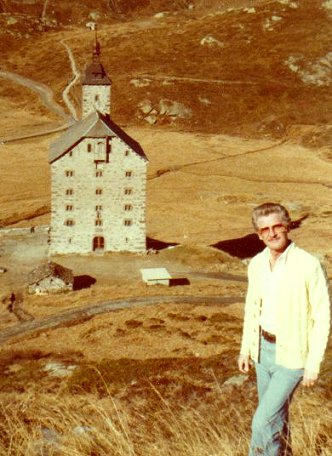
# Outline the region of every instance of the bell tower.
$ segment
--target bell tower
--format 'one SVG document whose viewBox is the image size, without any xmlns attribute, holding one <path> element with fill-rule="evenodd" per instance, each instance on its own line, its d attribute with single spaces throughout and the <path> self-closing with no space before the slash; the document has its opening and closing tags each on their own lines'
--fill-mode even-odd
<svg viewBox="0 0 332 456">
<path fill-rule="evenodd" d="M 87 67 L 85 71 L 84 79 L 82 83 L 82 117 L 85 118 L 92 112 L 98 111 L 103 114 L 111 115 L 111 81 L 100 61 L 100 55 L 101 53 L 97 35 L 97 28 L 95 28 L 95 41 L 93 50 L 92 61 Z"/>
</svg>

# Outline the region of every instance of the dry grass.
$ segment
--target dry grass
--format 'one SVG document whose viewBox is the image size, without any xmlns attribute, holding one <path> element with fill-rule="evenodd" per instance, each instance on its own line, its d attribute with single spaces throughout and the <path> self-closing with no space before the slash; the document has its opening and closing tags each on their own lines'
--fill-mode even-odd
<svg viewBox="0 0 332 456">
<path fill-rule="evenodd" d="M 194 4 L 204 9 L 158 20 L 135 15 L 134 4 L 148 14 L 169 8 L 169 1 L 125 2 L 132 21 L 118 23 L 105 21 L 100 29 L 102 59 L 113 80 L 113 120 L 126 124 L 138 124 L 137 104 L 147 97 L 156 105 L 162 97 L 179 101 L 192 108 L 193 116 L 170 125 L 162 118 L 157 128 L 126 128 L 142 145 L 151 161 L 148 184 L 148 235 L 156 239 L 185 244 L 175 249 L 158 253 L 154 258 L 114 255 L 87 262 L 85 257 L 59 258 L 60 262 L 74 269 L 76 275 L 92 274 L 98 281 L 92 288 L 57 297 L 26 297 L 25 308 L 37 318 L 54 315 L 67 309 L 122 297 L 158 295 L 243 296 L 246 284 L 196 278 L 189 286 L 163 290 L 143 287 L 137 274 L 140 265 L 166 265 L 176 272 L 198 271 L 244 273 L 245 265 L 206 246 L 215 242 L 241 237 L 250 232 L 249 215 L 252 206 L 271 198 L 289 205 L 295 219 L 308 212 L 309 216 L 292 236 L 301 245 L 325 256 L 329 272 L 332 267 L 329 218 L 331 214 L 330 181 L 331 153 L 326 149 L 313 150 L 328 144 L 331 100 L 328 88 L 307 86 L 283 64 L 288 55 L 304 55 L 304 63 L 317 60 L 328 52 L 331 34 L 329 21 L 319 2 L 304 0 L 297 9 L 290 9 L 277 2 L 256 2 L 257 14 L 249 14 L 239 10 L 215 15 L 218 4 L 213 0 L 199 0 Z M 251 417 L 257 400 L 253 374 L 240 386 L 223 384 L 230 378 L 239 379 L 235 361 L 239 346 L 243 308 L 241 302 L 224 308 L 207 302 L 201 305 L 175 303 L 121 310 L 82 322 L 9 341 L 0 352 L 0 455 L 33 456 L 42 455 L 65 456 L 243 456 L 247 451 Z M 59 40 L 67 38 L 81 71 L 89 58 L 92 38 L 82 25 L 98 2 L 88 1 L 74 19 L 75 26 L 67 26 L 77 10 L 74 1 L 71 12 L 54 3 L 55 16 L 68 27 L 22 39 L 34 20 L 12 26 L 21 36 L 20 40 L 2 34 L 4 67 L 50 85 L 61 103 L 61 92 L 72 76 L 67 55 Z M 49 223 L 49 172 L 47 157 L 50 138 L 1 145 L 0 222 L 25 225 Z M 332 453 L 331 430 L 331 351 L 329 347 L 320 382 L 311 393 L 298 389 L 292 408 L 294 456 L 328 456 Z M 56 122 L 30 91 L 2 81 L 0 107 L 3 114 L 0 136 L 27 132 Z M 1 238 L 12 250 L 0 259 L 10 265 L 8 273 L 1 278 L 1 287 L 14 283 L 31 269 L 39 251 L 45 254 L 45 246 L 31 238 L 28 245 L 20 237 Z M 304 149 L 292 143 L 279 144 L 269 139 L 247 139 L 259 135 L 280 136 L 279 127 L 293 139 L 303 135 Z M 44 367 L 51 363 L 77 367 L 72 375 L 62 377 L 50 375 Z M 225 44 L 222 48 L 200 46 L 200 40 L 209 34 Z M 282 17 L 271 32 L 263 32 L 262 23 L 273 15 Z M 130 79 L 150 74 L 150 86 L 140 88 L 130 84 Z M 191 78 L 236 80 L 240 85 L 224 85 Z M 1 329 L 17 323 L 1 309 Z M 185 77 L 165 83 L 163 75 Z M 220 133 L 243 134 L 243 138 L 223 137 Z M 79 108 L 79 88 L 72 94 Z M 318 124 L 318 128 L 300 126 L 296 123 Z M 180 0 L 175 5 L 176 9 L 187 6 Z"/>
<path fill-rule="evenodd" d="M 236 440 L 232 431 L 232 422 L 239 416 L 235 408 L 225 410 L 226 405 L 220 397 L 217 405 L 210 404 L 210 410 L 206 409 L 199 410 L 186 406 L 179 406 L 175 409 L 154 389 L 150 389 L 155 398 L 153 409 L 142 408 L 140 401 L 135 399 L 130 409 L 126 404 L 108 397 L 102 400 L 92 396 L 72 398 L 66 397 L 59 402 L 59 398 L 40 396 L 35 397 L 27 395 L 20 400 L 15 399 L 15 405 L 4 404 L 1 411 L 2 419 L 2 447 L 0 451 L 2 455 L 11 454 L 30 456 L 37 454 L 42 449 L 54 455 L 96 455 L 100 456 L 112 454 L 117 456 L 156 455 L 169 456 L 173 454 L 209 456 L 211 455 L 236 456 L 244 455 L 245 441 L 244 429 L 238 428 Z"/>
<path fill-rule="evenodd" d="M 130 21 L 109 25 L 109 18 L 103 17 L 104 22 L 100 29 L 103 62 L 113 80 L 113 117 L 121 123 L 130 124 L 141 122 L 138 116 L 138 105 L 143 99 L 148 99 L 157 106 L 160 99 L 169 99 L 183 103 L 193 111 L 192 118 L 172 120 L 162 116 L 157 123 L 161 126 L 170 126 L 174 129 L 257 136 L 268 135 L 279 137 L 286 134 L 291 125 L 298 124 L 326 125 L 330 123 L 331 99 L 329 87 L 304 83 L 297 74 L 289 70 L 285 63 L 289 56 L 299 57 L 302 68 L 307 69 L 329 52 L 331 37 L 330 19 L 319 0 L 305 0 L 295 9 L 278 2 L 255 2 L 256 14 L 250 14 L 241 8 L 225 11 L 230 2 L 226 2 L 223 10 L 215 1 L 215 9 L 206 2 L 206 8 L 175 15 L 171 14 L 160 20 L 148 16 L 142 21 L 140 15 L 130 17 Z M 83 71 L 91 52 L 93 36 L 89 36 L 85 28 L 78 27 L 81 17 L 77 9 L 77 19 L 74 27 L 31 36 L 28 40 L 13 41 L 5 54 L 6 68 L 51 85 L 61 103 L 61 92 L 72 76 L 67 53 L 59 41 L 65 38 L 72 49 L 79 68 Z M 130 83 L 131 79 L 148 75 L 150 86 L 138 88 Z M 220 42 L 221 46 L 205 46 L 200 44 L 201 40 L 209 35 Z M 265 30 L 263 25 L 273 17 L 281 17 L 270 30 Z M 180 77 L 185 79 L 165 82 L 164 76 Z M 76 103 L 80 104 L 78 89 L 72 93 Z M 45 66 L 45 58 L 51 50 L 53 58 Z M 5 95 L 13 101 L 18 97 L 13 93 Z M 230 84 L 210 82 L 216 80 L 227 80 Z M 156 7 L 162 9 L 166 5 L 159 1 Z M 173 3 L 175 11 L 181 2 Z M 25 94 L 28 103 L 32 101 L 29 95 Z M 201 100 L 208 100 L 208 106 Z"/>
<path fill-rule="evenodd" d="M 175 402 L 163 396 L 159 387 L 147 382 L 146 388 L 139 390 L 133 381 L 115 397 L 108 392 L 109 383 L 102 378 L 105 387 L 103 396 L 90 394 L 72 396 L 63 391 L 57 395 L 47 394 L 37 392 L 3 396 L 0 409 L 1 423 L 0 455 L 11 454 L 29 456 L 40 454 L 48 454 L 66 456 L 80 455 L 153 456 L 170 456 L 175 454 L 179 456 L 243 456 L 247 451 L 250 428 L 250 417 L 254 409 L 255 397 L 252 383 L 248 382 L 244 387 L 226 387 L 216 381 L 213 389 L 198 396 L 192 388 L 191 395 L 181 395 Z M 330 431 L 331 411 L 320 392 L 305 394 L 298 390 L 292 409 L 293 439 L 294 456 L 329 456 L 331 449 L 331 436 Z"/>
<path fill-rule="evenodd" d="M 54 331 L 55 338 L 47 345 L 45 337 L 35 339 L 34 344 L 42 349 L 28 348 L 32 341 L 26 339 L 24 349 L 13 343 L 2 350 L 1 361 L 0 455 L 36 456 L 43 450 L 53 455 L 72 455 L 165 456 L 177 455 L 182 456 L 242 456 L 246 454 L 250 432 L 250 423 L 257 399 L 253 371 L 245 381 L 238 374 L 235 361 L 240 334 L 240 325 L 236 318 L 227 315 L 227 308 L 222 312 L 207 306 L 180 308 L 173 306 L 158 306 L 149 313 L 148 309 L 120 311 L 108 318 L 99 318 L 92 324 L 83 323 L 65 333 Z M 330 429 L 332 416 L 329 405 L 331 398 L 331 348 L 330 344 L 318 385 L 311 391 L 299 388 L 295 395 L 291 410 L 294 456 L 329 456 L 332 446 Z M 150 342 L 163 339 L 164 356 L 147 357 L 149 344 L 141 339 L 142 350 L 135 360 L 132 356 L 138 338 L 127 339 L 125 333 L 143 331 L 151 336 Z M 97 352 L 104 346 L 109 346 L 102 359 L 91 357 L 69 350 L 69 339 L 73 347 L 79 345 L 73 336 L 78 329 L 87 347 L 97 342 Z M 189 338 L 191 348 L 200 340 L 204 347 L 210 346 L 210 355 L 191 356 L 179 350 Z M 46 365 L 57 363 L 63 366 L 77 366 L 72 375 L 55 376 L 45 370 Z M 179 357 L 169 351 L 170 327 L 177 330 L 177 345 Z M 116 358 L 115 344 L 128 346 L 127 356 Z M 65 348 L 55 344 L 56 339 L 68 340 Z M 161 333 L 161 329 L 168 329 L 168 335 Z M 227 383 L 232 378 L 235 384 Z"/>
</svg>

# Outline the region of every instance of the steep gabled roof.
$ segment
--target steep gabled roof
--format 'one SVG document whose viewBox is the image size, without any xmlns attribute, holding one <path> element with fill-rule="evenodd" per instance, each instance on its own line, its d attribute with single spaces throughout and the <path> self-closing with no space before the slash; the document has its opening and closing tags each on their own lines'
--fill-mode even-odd
<svg viewBox="0 0 332 456">
<path fill-rule="evenodd" d="M 49 163 L 53 163 L 85 138 L 95 138 L 118 137 L 143 159 L 148 160 L 141 146 L 115 123 L 111 119 L 108 115 L 104 115 L 97 111 L 95 111 L 85 118 L 75 123 L 53 143 L 51 144 L 49 158 Z"/>
<path fill-rule="evenodd" d="M 30 272 L 28 276 L 28 281 L 29 285 L 36 283 L 48 277 L 60 278 L 66 283 L 73 283 L 74 279 L 74 276 L 71 270 L 59 264 L 49 261 L 43 263 Z"/>
</svg>

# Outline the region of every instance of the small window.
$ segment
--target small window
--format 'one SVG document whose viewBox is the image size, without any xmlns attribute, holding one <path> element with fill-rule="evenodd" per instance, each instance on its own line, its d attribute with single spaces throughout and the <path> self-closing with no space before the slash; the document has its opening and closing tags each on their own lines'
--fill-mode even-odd
<svg viewBox="0 0 332 456">
<path fill-rule="evenodd" d="M 66 189 L 66 195 L 73 195 L 73 189 Z"/>
<path fill-rule="evenodd" d="M 66 205 L 66 211 L 72 211 L 73 209 L 73 205 Z"/>
<path fill-rule="evenodd" d="M 73 156 L 73 151 L 72 150 L 68 152 L 70 153 L 68 154 L 70 158 L 71 157 Z"/>
<path fill-rule="evenodd" d="M 102 205 L 96 205 L 95 208 L 96 211 L 102 211 L 103 207 Z"/>
<path fill-rule="evenodd" d="M 126 177 L 131 177 L 132 175 L 132 171 L 126 171 L 126 175 L 125 173 Z"/>
<path fill-rule="evenodd" d="M 100 219 L 96 219 L 95 222 L 95 226 L 102 226 L 103 224 L 102 220 Z"/>
<path fill-rule="evenodd" d="M 74 220 L 70 219 L 68 219 L 65 221 L 65 225 L 68 226 L 73 226 L 75 224 Z"/>
<path fill-rule="evenodd" d="M 125 156 L 129 156 L 129 151 L 127 149 L 125 152 Z"/>
<path fill-rule="evenodd" d="M 124 191 L 125 195 L 131 195 L 132 193 L 132 189 L 130 188 L 126 188 Z"/>
<path fill-rule="evenodd" d="M 124 220 L 124 225 L 127 226 L 131 226 L 132 224 L 132 220 L 128 219 Z"/>
<path fill-rule="evenodd" d="M 98 195 L 100 195 L 104 192 L 103 191 L 101 188 L 97 188 L 95 192 L 97 196 Z"/>
<path fill-rule="evenodd" d="M 97 93 L 94 98 L 94 99 L 96 102 L 99 101 L 99 96 Z"/>
<path fill-rule="evenodd" d="M 102 177 L 103 175 L 103 171 L 99 170 L 97 170 L 95 175 L 97 176 L 95 177 Z"/>
<path fill-rule="evenodd" d="M 131 211 L 133 207 L 131 204 L 127 204 L 124 206 L 124 210 L 127 211 Z"/>
<path fill-rule="evenodd" d="M 87 144 L 87 152 L 91 152 L 92 150 L 92 146 L 89 142 L 89 144 Z"/>
<path fill-rule="evenodd" d="M 69 238 L 68 241 L 69 244 L 71 244 L 72 240 L 72 238 Z"/>
<path fill-rule="evenodd" d="M 65 173 L 66 177 L 72 177 L 74 175 L 74 171 L 70 170 L 66 170 Z"/>
</svg>

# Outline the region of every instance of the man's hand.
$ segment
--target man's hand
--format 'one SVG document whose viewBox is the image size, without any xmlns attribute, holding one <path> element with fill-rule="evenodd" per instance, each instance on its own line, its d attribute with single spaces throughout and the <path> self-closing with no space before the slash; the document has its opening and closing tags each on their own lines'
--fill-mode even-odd
<svg viewBox="0 0 332 456">
<path fill-rule="evenodd" d="M 249 355 L 244 355 L 240 354 L 238 358 L 238 367 L 241 373 L 248 373 L 250 367 L 249 362 Z"/>
<path fill-rule="evenodd" d="M 303 377 L 302 384 L 305 387 L 313 387 L 316 382 L 318 378 L 318 374 L 316 373 L 310 372 L 306 370 L 305 369 Z"/>
</svg>

